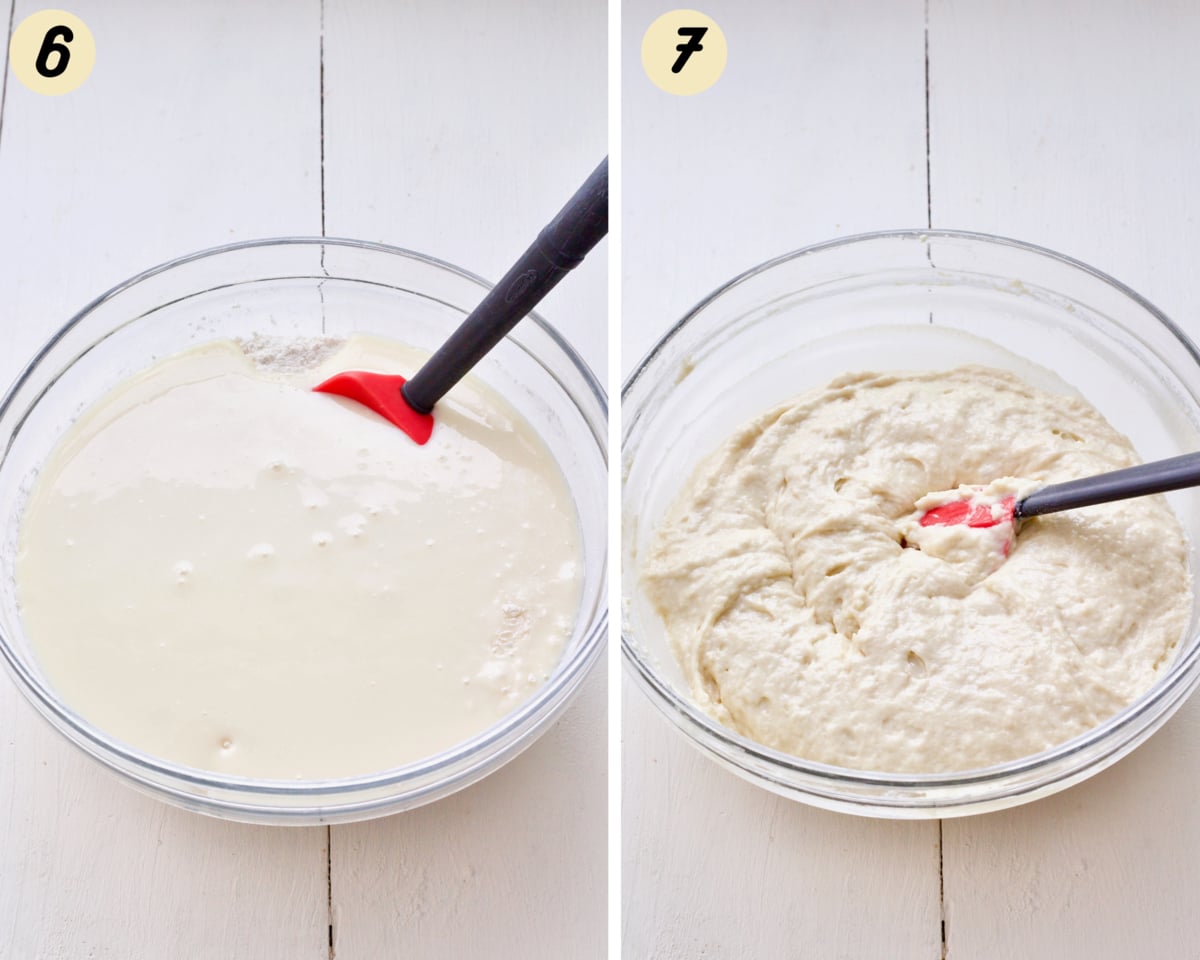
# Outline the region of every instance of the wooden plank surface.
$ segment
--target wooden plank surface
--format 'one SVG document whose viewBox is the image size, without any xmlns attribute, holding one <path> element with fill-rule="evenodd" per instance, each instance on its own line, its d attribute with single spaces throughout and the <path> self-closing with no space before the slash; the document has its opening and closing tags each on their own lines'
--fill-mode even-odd
<svg viewBox="0 0 1200 960">
<path fill-rule="evenodd" d="M 319 232 L 319 7 L 317 1 L 177 5 L 78 0 L 70 8 L 92 28 L 98 51 L 95 70 L 82 88 L 59 98 L 38 97 L 9 76 L 0 141 L 0 379 L 6 385 L 37 346 L 89 299 L 137 271 L 189 250 L 254 236 Z M 0 684 L 0 956 L 16 958 L 84 958 L 183 957 L 219 960 L 272 957 L 328 957 L 327 831 L 322 828 L 285 830 L 231 824 L 179 811 L 134 793 L 71 748 L 41 720 L 6 678 Z M 18 0 L 16 22 L 41 5 Z"/>
<path fill-rule="evenodd" d="M 597 670 L 558 723 L 527 751 L 486 780 L 433 805 L 393 817 L 333 828 L 332 847 L 335 949 L 338 960 L 365 958 L 563 957 L 584 959 L 605 957 L 607 828 L 606 819 L 606 755 L 603 732 L 607 687 L 603 671 Z"/>
<path fill-rule="evenodd" d="M 451 6 L 427 0 L 398 5 L 329 0 L 325 14 L 325 216 L 327 233 L 384 241 L 439 257 L 496 281 L 606 153 L 606 15 L 604 5 L 578 0 L 505 5 L 476 0 Z M 508 768 L 448 800 L 406 815 L 333 830 L 332 882 L 336 954 L 340 960 L 397 956 L 429 958 L 554 956 L 592 958 L 606 953 L 606 679 L 598 668 L 558 724 Z M 606 243 L 602 245 L 542 303 L 539 311 L 567 337 L 593 369 L 603 376 L 607 344 Z"/>
<path fill-rule="evenodd" d="M 1194 168 L 1200 145 L 1200 85 L 1195 50 L 1200 37 L 1200 8 L 1188 3 L 1013 3 L 989 8 L 953 0 L 931 0 L 929 11 L 932 205 L 933 225 L 1002 233 L 1049 246 L 1112 273 L 1160 306 L 1195 339 L 1200 338 L 1200 292 L 1196 285 L 1200 188 Z M 1200 703 L 1193 698 L 1161 731 L 1131 756 L 1089 782 L 1044 801 L 986 817 L 946 822 L 944 836 L 947 937 L 950 957 L 1199 957 L 1200 920 L 1192 902 L 1200 844 Z"/>
<path fill-rule="evenodd" d="M 605 4 L 588 0 L 533 0 L 517 5 L 471 0 L 450 5 L 430 0 L 412 0 L 401 5 L 379 0 L 327 0 L 325 19 L 326 233 L 383 241 L 445 259 L 494 282 L 499 279 L 605 155 L 607 138 L 607 57 Z M 597 373 L 604 371 L 607 341 L 607 245 L 602 243 L 539 307 L 539 313 L 560 329 Z"/>
<path fill-rule="evenodd" d="M 93 29 L 99 54 L 91 77 L 79 90 L 59 98 L 35 95 L 9 75 L 0 161 L 0 221 L 5 225 L 2 279 L 7 320 L 0 328 L 0 377 L 6 385 L 33 350 L 88 300 L 140 270 L 193 250 L 251 237 L 320 233 L 319 74 L 319 1 L 203 4 L 189 7 L 89 0 L 71 7 Z M 16 23 L 40 6 L 18 0 Z"/>
<path fill-rule="evenodd" d="M 604 8 L 585 3 L 547 5 L 522 17 L 481 4 L 453 16 L 436 6 L 312 3 L 150 10 L 134 3 L 73 5 L 97 37 L 97 66 L 85 88 L 56 100 L 37 97 L 11 81 L 0 141 L 0 220 L 21 230 L 7 235 L 1 293 L 11 312 L 0 328 L 0 377 L 7 380 L 44 339 L 88 298 L 143 267 L 196 248 L 248 237 L 326 232 L 406 245 L 496 278 L 605 153 Z M 606 683 L 600 671 L 552 731 L 507 769 L 444 804 L 366 825 L 328 830 L 250 828 L 182 814 L 130 793 L 58 741 L 7 682 L 0 689 L 5 736 L 0 743 L 0 822 L 10 826 L 0 852 L 0 955 L 63 956 L 327 957 L 335 917 L 338 956 L 382 956 L 376 950 L 402 944 L 416 956 L 458 956 L 456 944 L 475 944 L 482 956 L 535 955 L 548 944 L 580 957 L 604 955 Z M 607 337 L 603 248 L 545 303 L 544 312 L 600 371 Z M 515 67 L 474 49 L 497 42 L 516 55 Z M 327 148 L 328 202 L 322 210 L 322 134 Z M 557 42 L 564 32 L 600 40 L 571 46 Z M 16 21 L 35 7 L 21 2 Z"/>
<path fill-rule="evenodd" d="M 626 373 L 670 325 L 718 285 L 760 262 L 810 243 L 869 230 L 926 225 L 923 42 L 923 10 L 921 0 L 788 3 L 780 2 L 706 4 L 704 10 L 724 29 L 729 51 L 725 74 L 711 89 L 691 97 L 672 97 L 650 84 L 640 63 L 642 32 L 666 7 L 643 0 L 631 0 L 623 6 L 623 160 L 625 168 L 622 331 L 622 363 Z"/>
<path fill-rule="evenodd" d="M 730 774 L 690 747 L 632 684 L 627 682 L 624 707 L 623 914 L 623 957 L 679 960 L 703 957 L 874 957 L 935 959 L 941 955 L 937 823 L 872 820 L 825 812 L 775 796 Z"/>
<path fill-rule="evenodd" d="M 49 332 L 93 294 L 140 268 L 187 250 L 248 236 L 320 232 L 319 7 L 315 2 L 170 8 L 94 2 L 71 5 L 93 27 L 102 58 L 86 88 L 56 101 L 35 97 L 10 78 L 0 129 L 0 220 L 6 227 L 0 276 L 0 380 L 7 381 Z M 730 39 L 730 66 L 717 88 L 685 102 L 646 85 L 636 54 L 642 30 L 662 10 L 640 1 L 625 5 L 626 276 L 624 362 L 627 369 L 667 325 L 721 280 L 782 250 L 847 232 L 924 222 L 923 11 L 919 4 L 811 4 L 801 30 L 779 29 L 791 5 L 706 6 Z M 1194 7 L 1182 4 L 1012 4 L 982 15 L 976 5 L 929 0 L 933 225 L 995 231 L 1050 245 L 1115 273 L 1200 335 L 1195 277 L 1197 123 Z M 59 742 L 7 682 L 0 687 L 0 943 L 14 956 L 327 956 L 326 831 L 246 828 L 183 814 L 132 794 Z M 625 928 L 627 956 L 768 955 L 939 956 L 937 824 L 880 824 L 816 812 L 754 790 L 697 756 L 630 687 L 625 700 Z M 603 152 L 603 117 L 588 128 L 556 87 L 546 128 L 466 123 L 467 102 L 502 117 L 510 83 L 534 96 L 541 61 L 603 98 L 590 49 L 548 50 L 483 6 L 466 7 L 459 34 L 477 45 L 498 31 L 524 46 L 503 83 L 468 55 L 447 81 L 432 7 L 422 8 L 429 29 L 404 27 L 387 9 L 330 1 L 326 14 L 327 231 L 423 248 L 493 279 Z M 543 942 L 572 957 L 602 953 L 604 884 L 593 855 L 603 844 L 603 679 L 597 674 L 557 728 L 496 777 L 426 811 L 332 832 L 338 956 L 404 948 L 416 956 L 527 952 Z M 1197 923 L 1188 895 L 1200 849 L 1200 819 L 1194 811 L 1200 756 L 1200 709 L 1194 701 L 1135 755 L 1081 787 L 1024 808 L 943 826 L 948 957 L 1194 955 Z M 603 369 L 603 260 L 547 300 L 545 312 Z M 393 69 L 424 104 L 413 111 L 356 109 L 370 85 Z M 547 5 L 542 12 L 573 36 L 600 14 L 588 5 Z M 453 228 L 495 202 L 512 235 Z M 524 137 L 553 162 L 545 179 L 507 147 Z M 561 919 L 533 941 L 535 909 Z M 453 106 L 439 106 L 429 91 L 455 84 Z M 405 175 L 390 158 L 417 157 Z M 504 891 L 528 890 L 518 909 Z M 21 0 L 15 20 L 38 7 Z"/>
<path fill-rule="evenodd" d="M 649 84 L 640 62 L 641 35 L 665 7 L 639 0 L 623 5 L 623 363 L 627 371 L 671 322 L 716 286 L 757 262 L 809 243 L 864 230 L 925 224 L 924 15 L 922 3 L 710 3 L 703 8 L 725 32 L 729 53 L 725 74 L 710 90 L 690 98 L 673 98 Z M 693 750 L 627 678 L 623 698 L 623 947 L 628 960 L 709 957 L 850 957 L 937 958 L 941 953 L 937 822 L 881 822 L 825 813 L 748 786 Z"/>
<path fill-rule="evenodd" d="M 0 957 L 117 960 L 181 956 L 212 960 L 282 956 L 325 960 L 328 955 L 327 831 L 323 828 L 273 828 L 230 823 L 181 811 L 135 792 L 70 746 L 41 720 L 9 684 L 0 700 L 0 936 Z"/>
</svg>

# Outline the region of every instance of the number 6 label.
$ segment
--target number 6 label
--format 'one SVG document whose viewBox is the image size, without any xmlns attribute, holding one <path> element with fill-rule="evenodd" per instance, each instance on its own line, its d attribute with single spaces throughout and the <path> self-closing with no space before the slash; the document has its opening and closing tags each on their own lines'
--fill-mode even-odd
<svg viewBox="0 0 1200 960">
<path fill-rule="evenodd" d="M 95 61 L 95 43 L 90 29 L 77 16 L 62 10 L 43 10 L 29 16 L 19 24 L 13 33 L 9 47 L 9 62 L 15 76 L 28 88 L 42 95 L 60 95 L 77 89 L 89 76 Z"/>
</svg>

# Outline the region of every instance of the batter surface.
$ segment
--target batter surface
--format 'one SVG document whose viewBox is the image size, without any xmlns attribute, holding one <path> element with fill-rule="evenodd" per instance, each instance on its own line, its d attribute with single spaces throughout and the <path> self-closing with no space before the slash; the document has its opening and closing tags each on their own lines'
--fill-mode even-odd
<svg viewBox="0 0 1200 960">
<path fill-rule="evenodd" d="M 337 369 L 413 371 L 422 357 L 386 341 L 354 337 L 345 343 L 254 341 L 245 352 L 232 342 L 213 342 L 161 362 L 104 397 L 69 430 L 39 474 L 23 520 L 16 572 L 21 615 L 43 671 L 66 703 L 105 732 L 151 754 L 195 767 L 256 777 L 308 779 L 366 774 L 423 758 L 479 733 L 531 695 L 549 676 L 569 639 L 580 592 L 581 556 L 575 508 L 561 471 L 531 427 L 493 391 L 468 377 L 438 406 L 433 437 L 423 448 L 366 408 L 309 389 Z"/>
<path fill-rule="evenodd" d="M 1182 529 L 1163 498 L 1142 498 L 1043 517 L 1024 523 L 1006 558 L 998 528 L 920 527 L 919 516 L 962 484 L 993 485 L 993 492 L 1022 494 L 1038 486 L 1139 463 L 1130 443 L 1083 400 L 1039 391 L 1010 374 L 978 366 L 933 373 L 850 375 L 768 412 L 733 434 L 697 471 L 670 510 L 643 565 L 642 581 L 664 622 L 695 699 L 711 716 L 758 742 L 812 760 L 863 770 L 933 773 L 974 769 L 1040 752 L 1098 725 L 1145 691 L 1169 664 L 1191 614 L 1190 581 Z"/>
</svg>

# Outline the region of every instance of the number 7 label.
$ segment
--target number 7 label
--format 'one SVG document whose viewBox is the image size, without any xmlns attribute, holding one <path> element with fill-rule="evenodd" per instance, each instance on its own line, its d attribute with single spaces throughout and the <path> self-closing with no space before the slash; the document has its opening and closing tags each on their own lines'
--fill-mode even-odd
<svg viewBox="0 0 1200 960">
<path fill-rule="evenodd" d="M 727 57 L 725 35 L 711 18 L 695 10 L 679 9 L 662 15 L 652 23 L 643 36 L 641 52 L 643 65 L 649 79 L 662 90 L 675 95 L 690 96 L 706 90 L 718 80 L 724 69 Z"/>
</svg>

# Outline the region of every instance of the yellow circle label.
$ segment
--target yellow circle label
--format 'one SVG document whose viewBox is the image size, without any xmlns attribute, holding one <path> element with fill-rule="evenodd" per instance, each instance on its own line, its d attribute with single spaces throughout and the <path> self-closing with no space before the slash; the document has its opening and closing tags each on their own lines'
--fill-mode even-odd
<svg viewBox="0 0 1200 960">
<path fill-rule="evenodd" d="M 11 38 L 9 49 L 9 62 L 16 77 L 29 89 L 43 95 L 60 95 L 77 89 L 89 76 L 95 61 L 95 43 L 91 31 L 77 16 L 62 10 L 42 10 L 29 16 L 18 25 Z"/>
<path fill-rule="evenodd" d="M 723 72 L 727 57 L 727 47 L 723 32 L 711 18 L 695 10 L 679 9 L 662 15 L 653 22 L 644 34 L 641 50 L 642 63 L 648 78 L 661 89 L 671 94 L 686 96 L 702 92 L 714 84 Z"/>
</svg>

